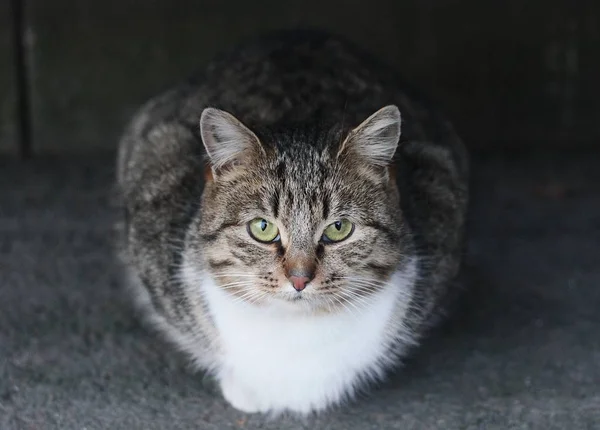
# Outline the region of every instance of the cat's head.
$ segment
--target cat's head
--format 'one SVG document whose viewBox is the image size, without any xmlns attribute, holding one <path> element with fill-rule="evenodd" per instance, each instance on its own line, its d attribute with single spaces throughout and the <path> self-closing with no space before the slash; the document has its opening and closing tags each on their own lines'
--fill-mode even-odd
<svg viewBox="0 0 600 430">
<path fill-rule="evenodd" d="M 294 127 L 282 131 L 250 129 L 229 113 L 207 107 L 200 118 L 201 134 L 209 161 L 200 217 L 192 225 L 192 235 L 198 242 L 203 268 L 223 290 L 243 301 L 259 305 L 278 303 L 301 309 L 331 311 L 359 303 L 383 287 L 403 259 L 404 241 L 398 191 L 390 166 L 400 138 L 401 118 L 398 107 L 390 105 L 382 108 L 348 132 L 343 132 L 339 125 L 324 129 L 320 127 Z"/>
</svg>

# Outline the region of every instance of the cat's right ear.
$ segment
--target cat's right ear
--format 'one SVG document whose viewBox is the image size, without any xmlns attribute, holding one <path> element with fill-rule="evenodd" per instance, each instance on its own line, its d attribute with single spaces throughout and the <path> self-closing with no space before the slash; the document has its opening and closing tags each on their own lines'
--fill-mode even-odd
<svg viewBox="0 0 600 430">
<path fill-rule="evenodd" d="M 209 158 L 213 175 L 218 177 L 219 173 L 225 169 L 246 164 L 253 156 L 262 151 L 262 147 L 257 136 L 236 118 L 232 115 L 222 110 L 208 107 L 203 110 L 200 120 L 200 130 L 203 143 Z"/>
</svg>

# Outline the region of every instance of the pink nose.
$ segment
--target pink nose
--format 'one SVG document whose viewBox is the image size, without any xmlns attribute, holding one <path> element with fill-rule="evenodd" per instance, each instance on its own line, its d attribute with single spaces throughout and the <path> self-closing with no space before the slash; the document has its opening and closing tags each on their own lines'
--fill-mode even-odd
<svg viewBox="0 0 600 430">
<path fill-rule="evenodd" d="M 293 286 L 296 291 L 300 292 L 305 289 L 306 285 L 310 282 L 310 278 L 309 277 L 301 276 L 290 276 L 289 279 L 292 283 Z"/>
</svg>

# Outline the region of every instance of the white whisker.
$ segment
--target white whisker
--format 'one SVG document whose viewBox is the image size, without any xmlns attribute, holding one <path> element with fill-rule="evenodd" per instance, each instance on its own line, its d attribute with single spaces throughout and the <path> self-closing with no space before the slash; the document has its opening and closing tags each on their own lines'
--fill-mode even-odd
<svg viewBox="0 0 600 430">
<path fill-rule="evenodd" d="M 346 299 L 348 303 L 352 305 L 356 309 L 359 314 L 362 314 L 368 306 L 369 303 L 361 298 L 359 295 L 353 294 L 347 291 L 340 290 L 338 293 L 342 297 Z"/>
<path fill-rule="evenodd" d="M 335 294 L 331 296 L 335 301 L 341 305 L 343 309 L 347 311 L 349 314 L 354 315 L 354 314 L 351 309 L 347 306 L 345 302 L 336 295 Z"/>
<path fill-rule="evenodd" d="M 355 301 L 359 303 L 364 306 L 368 306 L 370 304 L 370 300 L 369 300 L 364 296 L 354 291 L 341 289 L 340 293 L 344 294 L 350 297 Z"/>
<path fill-rule="evenodd" d="M 247 288 L 252 287 L 253 284 L 244 281 L 242 282 L 236 282 L 223 285 L 221 285 L 218 287 L 224 290 L 238 288 Z"/>
<path fill-rule="evenodd" d="M 248 301 L 250 303 L 255 303 L 259 300 L 266 296 L 267 294 L 267 292 L 263 292 L 265 291 L 261 292 L 253 298 Z"/>
<path fill-rule="evenodd" d="M 245 302 L 248 303 L 255 303 L 255 301 L 261 298 L 268 293 L 262 291 L 258 291 L 254 289 L 250 289 L 240 296 L 236 297 L 236 299 L 232 302 L 235 303 Z"/>
</svg>

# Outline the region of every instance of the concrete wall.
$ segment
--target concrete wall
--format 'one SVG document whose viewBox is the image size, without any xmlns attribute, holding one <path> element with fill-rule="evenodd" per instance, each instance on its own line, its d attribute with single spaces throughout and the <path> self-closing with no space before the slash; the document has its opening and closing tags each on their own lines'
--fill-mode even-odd
<svg viewBox="0 0 600 430">
<path fill-rule="evenodd" d="M 28 0 L 26 19 L 31 38 L 31 77 L 34 149 L 38 153 L 114 149 L 118 134 L 128 117 L 139 103 L 186 75 L 220 50 L 263 30 L 304 25 L 315 25 L 344 34 L 384 58 L 441 103 L 472 148 L 506 148 L 562 146 L 569 148 L 598 144 L 600 140 L 599 114 L 600 80 L 600 3 L 592 1 L 530 0 L 483 1 L 479 0 L 404 0 L 336 1 L 298 0 L 284 1 L 146 0 L 87 0 Z M 4 123 L 6 106 L 7 76 L 0 71 Z M 3 131 L 0 147 L 8 145 Z"/>
</svg>

